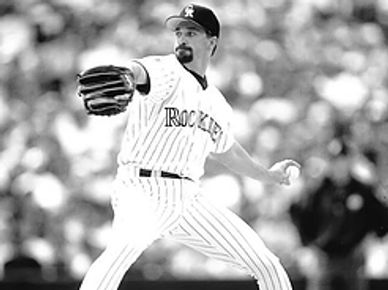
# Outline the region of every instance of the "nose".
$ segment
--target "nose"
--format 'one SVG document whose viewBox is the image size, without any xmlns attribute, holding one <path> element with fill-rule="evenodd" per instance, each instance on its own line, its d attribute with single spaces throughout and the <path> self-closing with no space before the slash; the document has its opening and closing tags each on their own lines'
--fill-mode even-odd
<svg viewBox="0 0 388 290">
<path fill-rule="evenodd" d="M 186 45 L 187 44 L 186 39 L 184 36 L 182 36 L 178 37 L 178 41 L 177 39 L 179 45 Z"/>
</svg>

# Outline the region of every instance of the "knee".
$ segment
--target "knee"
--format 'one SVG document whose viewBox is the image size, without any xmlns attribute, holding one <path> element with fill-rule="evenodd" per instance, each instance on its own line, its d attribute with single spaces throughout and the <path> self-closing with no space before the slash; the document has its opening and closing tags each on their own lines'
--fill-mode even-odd
<svg viewBox="0 0 388 290">
<path fill-rule="evenodd" d="M 262 253 L 257 260 L 255 270 L 255 276 L 261 288 L 259 289 L 292 290 L 291 283 L 289 279 L 288 275 L 279 258 L 271 252 L 267 251 L 264 255 Z"/>
<path fill-rule="evenodd" d="M 283 268 L 280 259 L 276 255 L 267 249 L 266 249 L 263 254 L 260 255 L 261 258 L 260 261 L 264 266 L 265 267 L 270 269 L 274 269 L 274 271 L 276 271 L 280 268 Z"/>
</svg>

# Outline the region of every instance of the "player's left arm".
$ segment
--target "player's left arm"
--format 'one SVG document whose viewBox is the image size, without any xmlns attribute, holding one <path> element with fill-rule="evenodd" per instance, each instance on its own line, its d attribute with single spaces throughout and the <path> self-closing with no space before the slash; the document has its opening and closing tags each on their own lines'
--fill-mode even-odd
<svg viewBox="0 0 388 290">
<path fill-rule="evenodd" d="M 269 183 L 290 185 L 290 174 L 289 167 L 295 166 L 300 169 L 300 164 L 293 160 L 287 159 L 277 162 L 268 169 L 264 166 L 252 158 L 244 148 L 235 140 L 230 149 L 222 153 L 213 153 L 211 156 L 216 160 L 238 174 L 243 175 Z"/>
</svg>

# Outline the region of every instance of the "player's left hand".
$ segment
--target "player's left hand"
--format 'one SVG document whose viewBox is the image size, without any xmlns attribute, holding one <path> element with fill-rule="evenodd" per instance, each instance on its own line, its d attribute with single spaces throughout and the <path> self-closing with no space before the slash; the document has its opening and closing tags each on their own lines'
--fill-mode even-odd
<svg viewBox="0 0 388 290">
<path fill-rule="evenodd" d="M 276 163 L 270 167 L 269 171 L 274 182 L 275 183 L 282 185 L 290 185 L 291 183 L 290 179 L 291 177 L 291 168 L 294 167 L 300 172 L 301 166 L 298 162 L 290 159 L 286 159 Z"/>
<path fill-rule="evenodd" d="M 118 114 L 125 111 L 134 94 L 135 86 L 134 76 L 130 70 L 124 67 L 109 65 L 102 65 L 87 70 L 77 75 L 78 89 L 78 95 L 83 99 L 86 110 L 88 114 L 104 116 L 109 116 Z"/>
</svg>

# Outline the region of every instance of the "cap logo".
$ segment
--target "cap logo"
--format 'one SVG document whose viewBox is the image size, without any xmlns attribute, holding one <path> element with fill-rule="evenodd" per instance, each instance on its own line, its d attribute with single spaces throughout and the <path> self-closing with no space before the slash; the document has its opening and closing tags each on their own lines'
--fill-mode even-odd
<svg viewBox="0 0 388 290">
<path fill-rule="evenodd" d="M 185 17 L 188 17 L 193 18 L 194 9 L 192 5 L 189 5 L 184 9 Z"/>
</svg>

